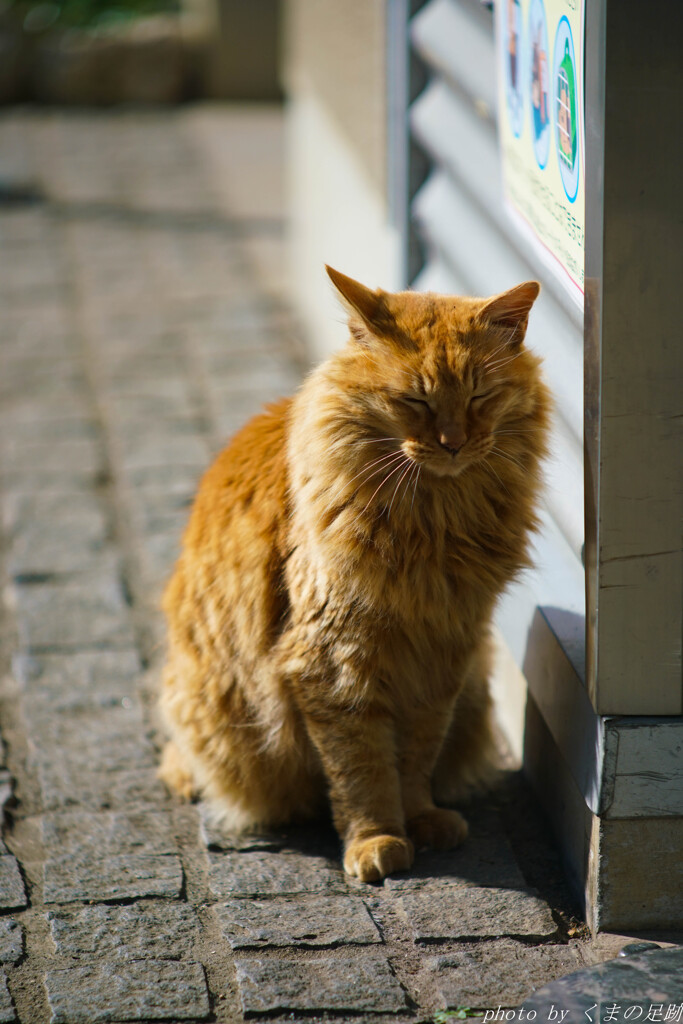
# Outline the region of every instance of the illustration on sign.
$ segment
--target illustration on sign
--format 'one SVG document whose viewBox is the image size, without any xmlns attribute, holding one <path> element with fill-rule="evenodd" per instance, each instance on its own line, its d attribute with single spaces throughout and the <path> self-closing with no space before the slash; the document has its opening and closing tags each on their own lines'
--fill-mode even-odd
<svg viewBox="0 0 683 1024">
<path fill-rule="evenodd" d="M 506 58 L 504 62 L 505 68 L 507 109 L 513 133 L 517 138 L 521 133 L 524 113 L 523 102 L 521 54 L 522 40 L 522 32 L 520 0 L 507 0 L 507 10 L 505 40 Z"/>
<path fill-rule="evenodd" d="M 544 8 L 542 0 L 531 0 L 529 18 L 529 36 L 532 48 L 531 65 L 531 101 L 533 125 L 533 139 L 534 151 L 539 168 L 543 169 L 547 164 L 550 142 L 549 66 L 547 27 Z"/>
<path fill-rule="evenodd" d="M 555 93 L 557 113 L 556 121 L 557 125 L 556 141 L 560 173 L 567 197 L 572 203 L 576 199 L 579 171 L 577 156 L 577 122 L 576 77 L 574 51 L 570 27 L 567 19 L 563 16 L 558 27 L 555 44 L 554 67 L 557 68 L 555 79 Z"/>
<path fill-rule="evenodd" d="M 538 257 L 556 273 L 579 304 L 583 304 L 584 283 L 583 84 L 583 0 L 507 0 L 497 5 L 497 56 L 499 71 L 499 128 L 506 204 L 520 230 L 531 243 Z"/>
</svg>

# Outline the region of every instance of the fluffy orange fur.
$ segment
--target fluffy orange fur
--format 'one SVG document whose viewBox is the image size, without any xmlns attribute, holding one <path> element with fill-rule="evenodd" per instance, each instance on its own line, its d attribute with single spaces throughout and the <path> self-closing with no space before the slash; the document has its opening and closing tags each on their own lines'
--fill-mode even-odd
<svg viewBox="0 0 683 1024">
<path fill-rule="evenodd" d="M 453 847 L 468 830 L 462 815 L 446 806 L 489 778 L 495 755 L 488 676 L 488 635 L 494 604 L 503 589 L 527 563 L 548 428 L 550 401 L 536 357 L 523 346 L 528 315 L 540 287 L 530 281 L 490 300 L 372 291 L 328 267 L 328 272 L 350 311 L 349 345 L 311 373 L 294 399 L 284 399 L 245 425 L 202 478 L 178 563 L 163 600 L 169 627 L 169 651 L 161 702 L 171 735 L 159 772 L 172 789 L 187 796 L 199 791 L 212 801 L 228 829 L 258 829 L 316 815 L 329 805 L 344 846 L 345 871 L 369 882 L 412 865 L 415 846 Z"/>
</svg>

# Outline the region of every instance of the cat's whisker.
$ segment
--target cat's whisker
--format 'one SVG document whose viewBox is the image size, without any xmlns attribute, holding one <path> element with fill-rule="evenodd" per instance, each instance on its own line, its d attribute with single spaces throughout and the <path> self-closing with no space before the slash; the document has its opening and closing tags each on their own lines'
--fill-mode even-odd
<svg viewBox="0 0 683 1024">
<path fill-rule="evenodd" d="M 517 460 L 508 454 L 501 452 L 499 448 L 493 447 L 491 450 L 492 452 L 500 457 L 505 459 L 515 465 L 523 471 L 525 467 Z"/>
<path fill-rule="evenodd" d="M 497 361 L 496 363 L 490 365 L 488 369 L 496 370 L 508 365 L 508 364 L 517 359 L 524 354 L 525 350 L 524 349 L 512 356 L 506 358 L 506 359 Z"/>
<path fill-rule="evenodd" d="M 387 442 L 392 441 L 398 441 L 400 442 L 404 439 L 397 437 L 382 437 L 369 440 L 358 440 L 351 442 L 354 446 L 357 445 L 362 445 L 375 444 Z"/>
<path fill-rule="evenodd" d="M 405 487 L 399 503 L 399 507 L 401 506 L 407 495 L 409 493 L 413 478 L 419 467 L 417 463 L 413 463 L 413 465 Z"/>
<path fill-rule="evenodd" d="M 365 483 L 379 472 L 386 468 L 382 463 L 388 462 L 389 465 L 397 458 L 404 456 L 404 452 L 401 451 L 397 452 L 392 452 L 375 460 L 371 464 L 367 465 L 358 473 L 348 481 L 349 485 L 364 474 L 375 466 L 380 465 L 379 469 L 364 481 Z"/>
<path fill-rule="evenodd" d="M 503 490 L 509 495 L 510 493 L 499 475 L 491 465 L 487 461 L 482 461 L 481 464 L 483 468 L 490 470 L 490 471 L 498 481 Z"/>
<path fill-rule="evenodd" d="M 494 358 L 497 354 L 507 348 L 509 344 L 509 338 L 506 338 L 506 340 L 490 353 L 488 355 L 483 361 L 485 365 L 488 365 Z"/>
<path fill-rule="evenodd" d="M 402 461 L 382 480 L 361 512 L 360 515 L 364 514 L 376 496 L 389 479 L 396 473 L 400 471 L 404 464 Z M 407 461 L 409 457 L 405 456 L 404 457 Z"/>
<path fill-rule="evenodd" d="M 412 459 L 409 464 L 400 477 L 396 486 L 394 490 L 387 514 L 387 517 L 389 517 L 391 512 L 392 507 L 397 493 L 399 488 L 405 477 L 411 469 Z"/>
<path fill-rule="evenodd" d="M 496 436 L 510 435 L 510 436 L 526 434 L 535 433 L 535 431 L 531 429 L 523 429 L 509 430 L 496 430 L 495 432 Z"/>
<path fill-rule="evenodd" d="M 413 487 L 413 497 L 411 503 L 411 515 L 412 513 L 413 507 L 415 499 L 418 482 L 421 474 L 422 466 L 418 465 L 418 470 Z"/>
</svg>

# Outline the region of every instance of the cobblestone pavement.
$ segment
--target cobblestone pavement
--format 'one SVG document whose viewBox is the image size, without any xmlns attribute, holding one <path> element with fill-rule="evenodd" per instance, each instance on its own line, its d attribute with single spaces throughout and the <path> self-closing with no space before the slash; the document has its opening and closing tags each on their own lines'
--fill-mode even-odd
<svg viewBox="0 0 683 1024">
<path fill-rule="evenodd" d="M 264 401 L 295 388 L 304 366 L 282 284 L 281 124 L 277 111 L 199 107 L 165 114 L 9 112 L 0 117 L 2 204 L 0 208 L 0 479 L 4 537 L 0 792 L 5 809 L 0 865 L 0 1022 L 233 1021 L 262 1016 L 427 1021 L 446 1007 L 516 1006 L 536 986 L 614 952 L 613 946 L 590 944 L 576 927 L 553 854 L 518 779 L 512 777 L 494 798 L 471 809 L 472 839 L 454 855 L 420 855 L 415 872 L 372 887 L 351 881 L 341 873 L 336 836 L 324 826 L 240 841 L 215 834 L 204 822 L 202 808 L 173 801 L 154 775 L 157 758 L 154 695 L 163 639 L 157 605 L 200 472 L 227 436 Z"/>
</svg>

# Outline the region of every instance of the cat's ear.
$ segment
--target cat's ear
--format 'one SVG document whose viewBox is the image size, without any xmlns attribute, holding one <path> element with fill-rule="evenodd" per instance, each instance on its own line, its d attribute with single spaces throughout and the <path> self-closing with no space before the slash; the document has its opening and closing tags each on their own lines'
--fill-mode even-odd
<svg viewBox="0 0 683 1024">
<path fill-rule="evenodd" d="M 386 337 L 392 334 L 395 328 L 395 321 L 386 304 L 385 295 L 380 289 L 374 291 L 326 264 L 325 268 L 332 282 L 352 315 L 349 324 L 350 328 L 357 340 L 364 340 L 365 334 L 357 320 L 358 317 L 372 334 Z"/>
<path fill-rule="evenodd" d="M 510 346 L 520 345 L 524 339 L 527 327 L 529 313 L 540 291 L 540 284 L 535 281 L 527 281 L 487 301 L 479 313 L 479 317 L 489 325 L 508 332 Z"/>
</svg>

